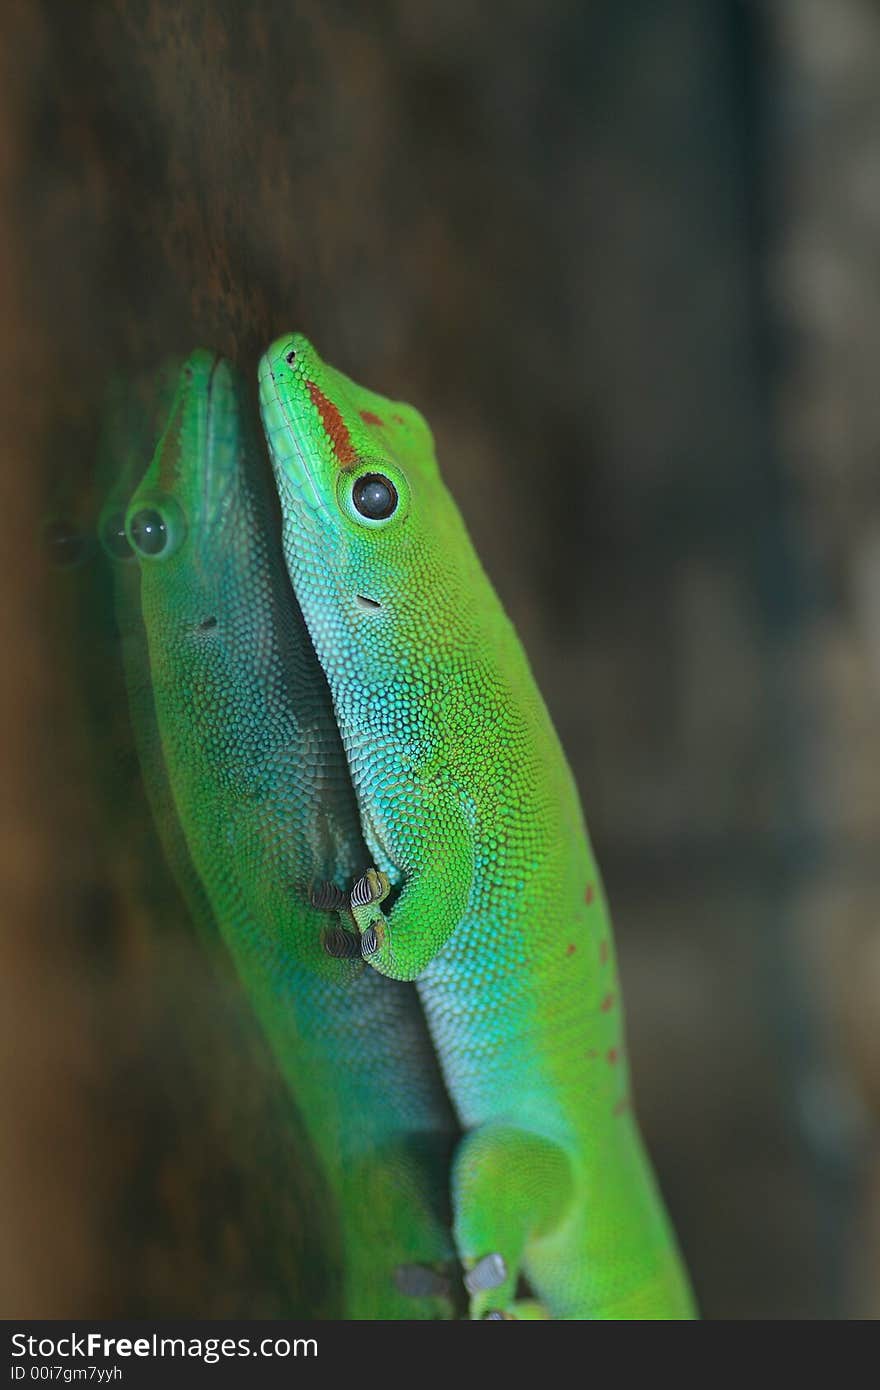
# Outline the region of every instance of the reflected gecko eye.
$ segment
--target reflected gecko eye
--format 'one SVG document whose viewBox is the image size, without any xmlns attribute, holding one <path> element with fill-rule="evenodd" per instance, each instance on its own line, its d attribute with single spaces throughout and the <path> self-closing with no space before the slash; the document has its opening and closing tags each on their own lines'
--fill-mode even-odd
<svg viewBox="0 0 880 1390">
<path fill-rule="evenodd" d="M 121 510 L 111 513 L 104 521 L 101 532 L 101 541 L 106 551 L 112 558 L 122 560 L 129 560 L 133 558 L 132 547 L 125 530 L 125 515 Z"/>
<path fill-rule="evenodd" d="M 352 493 L 352 499 L 355 507 L 361 515 L 371 520 L 382 520 L 392 515 L 397 507 L 398 495 L 394 486 L 388 478 L 380 474 L 365 474 L 355 482 Z"/>
<path fill-rule="evenodd" d="M 44 524 L 42 536 L 44 546 L 52 564 L 64 569 L 77 564 L 84 556 L 86 547 L 84 538 L 75 525 L 68 521 L 60 519 L 53 519 Z"/>
</svg>

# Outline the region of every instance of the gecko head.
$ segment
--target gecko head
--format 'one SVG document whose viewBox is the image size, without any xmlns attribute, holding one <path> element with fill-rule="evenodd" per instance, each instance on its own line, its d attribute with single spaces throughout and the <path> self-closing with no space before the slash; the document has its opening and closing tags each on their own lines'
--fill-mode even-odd
<svg viewBox="0 0 880 1390">
<path fill-rule="evenodd" d="M 299 333 L 279 338 L 262 358 L 259 377 L 261 412 L 282 509 L 287 558 L 308 620 L 309 590 L 322 595 L 312 612 L 326 614 L 329 596 L 346 623 L 359 633 L 376 632 L 381 622 L 388 639 L 388 621 L 408 627 L 407 615 L 430 604 L 432 557 L 456 554 L 460 517 L 439 476 L 431 431 L 418 410 L 365 389 L 323 361 L 311 342 Z"/>
<path fill-rule="evenodd" d="M 267 576 L 272 562 L 267 536 L 275 520 L 272 510 L 273 499 L 261 466 L 261 454 L 246 388 L 240 372 L 221 356 L 199 349 L 183 363 L 167 422 L 145 476 L 127 506 L 125 534 L 139 561 L 142 609 L 151 611 L 154 632 L 172 626 L 182 640 L 228 648 L 234 642 L 250 650 L 273 639 L 260 626 L 267 621 L 268 605 L 244 607 L 231 597 L 244 591 L 264 593 L 260 576 Z"/>
<path fill-rule="evenodd" d="M 216 547 L 216 524 L 225 515 L 225 505 L 231 491 L 232 471 L 221 464 L 225 456 L 235 457 L 242 410 L 240 385 L 230 364 L 217 354 L 198 348 L 181 366 L 168 418 L 147 471 L 129 502 L 124 521 L 124 537 L 139 560 L 148 565 L 173 563 L 188 537 L 196 549 L 210 540 Z M 108 538 L 121 550 L 122 538 L 117 534 Z"/>
<path fill-rule="evenodd" d="M 114 563 L 132 564 L 136 556 L 126 533 L 126 510 L 130 499 L 165 427 L 182 365 L 179 358 L 169 358 L 158 367 L 142 372 L 115 374 L 109 381 L 103 405 L 94 480 L 102 498 L 97 524 L 98 539 L 107 557 Z"/>
<path fill-rule="evenodd" d="M 407 516 L 415 467 L 433 468 L 433 444 L 427 424 L 413 407 L 388 400 L 364 389 L 322 360 L 314 346 L 302 334 L 290 334 L 276 341 L 262 359 L 259 376 L 261 410 L 279 487 L 310 513 L 315 523 L 337 527 L 338 519 L 347 519 L 355 536 L 359 531 L 399 526 Z"/>
</svg>

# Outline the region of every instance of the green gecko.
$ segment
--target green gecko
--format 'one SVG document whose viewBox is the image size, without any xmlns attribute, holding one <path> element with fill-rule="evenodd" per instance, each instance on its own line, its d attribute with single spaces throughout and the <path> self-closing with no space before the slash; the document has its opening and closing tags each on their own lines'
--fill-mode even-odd
<svg viewBox="0 0 880 1390">
<path fill-rule="evenodd" d="M 284 552 L 296 595 L 329 684 L 374 865 L 350 896 L 365 959 L 382 975 L 417 983 L 446 1080 L 466 1133 L 455 1158 L 452 1181 L 455 1241 L 466 1270 L 472 1317 L 513 1317 L 521 1271 L 553 1319 L 683 1319 L 694 1315 L 690 1290 L 632 1110 L 620 996 L 608 911 L 573 779 L 519 640 L 475 554 L 462 519 L 438 472 L 430 428 L 417 411 L 360 387 L 327 364 L 302 335 L 277 340 L 259 364 L 261 409 L 282 508 Z M 391 884 L 394 899 L 386 912 L 378 906 Z"/>
<path fill-rule="evenodd" d="M 153 696 L 146 634 L 141 613 L 139 568 L 125 530 L 125 510 L 143 471 L 144 458 L 150 458 L 163 429 L 175 394 L 181 362 L 172 358 L 159 369 L 136 376 L 114 378 L 108 386 L 99 441 L 97 475 L 103 494 L 97 528 L 109 575 L 115 621 L 114 642 L 123 670 L 128 709 L 127 732 L 135 749 L 142 782 L 165 859 L 188 907 L 189 916 L 205 946 L 212 949 L 217 940 L 216 926 L 204 887 L 193 865 L 177 820 L 165 767 Z M 155 867 L 147 854 L 146 872 L 155 878 Z M 155 882 L 151 890 L 145 883 L 143 893 L 155 893 Z M 143 853 L 145 836 L 139 835 Z"/>
<path fill-rule="evenodd" d="M 90 743 L 103 812 L 98 844 L 118 899 L 126 941 L 107 991 L 114 1000 L 146 987 L 152 1020 L 141 1046 L 162 1031 L 157 1053 L 138 1054 L 148 1071 L 147 1097 L 132 1098 L 134 1124 L 156 1087 L 162 1099 L 139 1160 L 114 1194 L 111 1280 L 121 1306 L 145 1315 L 216 1315 L 235 1298 L 239 1312 L 254 1316 L 330 1316 L 339 1306 L 327 1252 L 338 1243 L 338 1223 L 303 1125 L 229 959 L 178 821 L 164 761 L 151 682 L 147 636 L 141 613 L 139 565 L 125 533 L 125 508 L 162 433 L 177 387 L 181 361 L 171 359 L 156 371 L 115 373 L 105 392 L 95 466 L 100 547 L 89 548 L 95 574 L 77 646 L 86 653 L 94 718 Z M 104 1044 L 109 1058 L 131 1044 L 124 1007 Z M 145 1024 L 133 999 L 135 1035 Z"/>
<path fill-rule="evenodd" d="M 199 350 L 184 365 L 165 433 L 126 514 L 126 533 L 140 560 L 142 610 L 147 634 L 155 704 L 170 784 L 188 848 L 242 982 L 256 1009 L 305 1124 L 339 1219 L 343 1317 L 381 1319 L 451 1317 L 444 1266 L 453 1258 L 445 1182 L 457 1130 L 414 990 L 364 969 L 361 959 L 334 959 L 347 945 L 334 917 L 311 904 L 311 881 L 345 884 L 369 862 L 327 688 L 291 594 L 279 547 L 272 539 L 272 496 L 242 382 L 228 361 Z"/>
</svg>

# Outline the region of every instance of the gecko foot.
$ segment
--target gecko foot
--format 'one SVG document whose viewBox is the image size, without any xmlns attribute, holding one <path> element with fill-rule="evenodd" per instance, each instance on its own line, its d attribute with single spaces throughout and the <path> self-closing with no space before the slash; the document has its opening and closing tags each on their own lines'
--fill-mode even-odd
<svg viewBox="0 0 880 1390">
<path fill-rule="evenodd" d="M 326 929 L 322 935 L 324 949 L 327 954 L 338 959 L 352 959 L 361 957 L 361 944 L 358 937 L 340 926 Z"/>
<path fill-rule="evenodd" d="M 359 950 L 361 955 L 366 959 L 375 954 L 379 949 L 380 945 L 379 934 L 376 929 L 376 925 L 371 924 L 365 929 L 360 938 Z"/>
<path fill-rule="evenodd" d="M 311 884 L 309 896 L 312 906 L 319 910 L 335 911 L 348 906 L 348 900 L 346 894 L 333 883 L 329 881 L 316 881 Z"/>
<path fill-rule="evenodd" d="M 464 1276 L 465 1286 L 469 1294 L 473 1295 L 479 1292 L 496 1288 L 502 1284 L 507 1276 L 507 1265 L 501 1253 L 494 1252 L 480 1258 Z"/>
<path fill-rule="evenodd" d="M 355 884 L 351 894 L 350 901 L 351 906 L 360 908 L 381 902 L 388 894 L 390 890 L 390 882 L 386 874 L 373 868 L 369 868 L 365 873 Z"/>
<path fill-rule="evenodd" d="M 349 902 L 351 914 L 360 933 L 360 950 L 364 960 L 371 960 L 382 948 L 386 932 L 385 919 L 377 907 L 390 891 L 390 881 L 385 873 L 370 867 L 353 887 Z"/>
</svg>

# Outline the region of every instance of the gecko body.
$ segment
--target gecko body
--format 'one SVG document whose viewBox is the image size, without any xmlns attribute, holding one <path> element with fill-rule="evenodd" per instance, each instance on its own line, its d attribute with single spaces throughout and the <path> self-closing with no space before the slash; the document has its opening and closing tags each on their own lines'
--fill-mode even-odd
<svg viewBox="0 0 880 1390">
<path fill-rule="evenodd" d="M 452 1171 L 455 1234 L 476 1317 L 514 1315 L 521 1274 L 553 1318 L 687 1318 L 694 1315 L 690 1289 L 633 1113 L 610 918 L 574 781 L 519 640 L 492 587 L 439 471 L 430 430 L 417 410 L 366 390 L 325 363 L 303 335 L 287 335 L 269 349 L 260 366 L 261 409 L 281 504 L 286 563 L 314 645 L 328 679 L 374 869 L 355 884 L 352 900 L 364 957 L 377 973 L 417 983 L 451 1095 L 465 1131 Z"/>
</svg>

